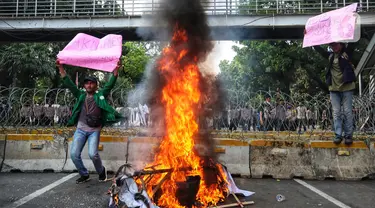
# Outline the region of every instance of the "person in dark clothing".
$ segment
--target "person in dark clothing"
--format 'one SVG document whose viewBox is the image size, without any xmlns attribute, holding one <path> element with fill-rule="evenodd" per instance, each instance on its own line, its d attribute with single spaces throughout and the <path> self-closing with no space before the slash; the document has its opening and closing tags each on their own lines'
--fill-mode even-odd
<svg viewBox="0 0 375 208">
<path fill-rule="evenodd" d="M 286 118 L 287 114 L 285 106 L 284 101 L 280 100 L 277 105 L 276 108 L 276 130 L 279 131 L 285 131 L 286 127 Z"/>
<path fill-rule="evenodd" d="M 329 60 L 329 64 L 327 68 L 326 81 L 329 87 L 330 95 L 330 100 L 332 104 L 335 137 L 332 141 L 336 144 L 340 144 L 343 138 L 342 134 L 344 130 L 344 134 L 345 144 L 350 146 L 353 142 L 352 138 L 353 132 L 353 115 L 352 110 L 353 96 L 353 92 L 355 88 L 355 83 L 356 77 L 354 71 L 354 67 L 351 60 L 354 49 L 353 44 L 348 44 L 348 47 L 343 43 L 334 42 L 328 45 L 332 48 L 332 52 L 328 52 L 319 46 L 313 48 L 325 58 Z M 343 120 L 341 114 L 343 114 Z"/>
<path fill-rule="evenodd" d="M 259 114 L 260 120 L 260 124 L 262 127 L 263 131 L 272 131 L 273 129 L 273 122 L 271 112 L 273 109 L 274 108 L 272 104 L 271 103 L 271 98 L 269 95 L 265 95 L 265 100 L 262 105 L 260 109 L 259 108 L 260 116 Z"/>
<path fill-rule="evenodd" d="M 307 121 L 306 117 L 306 113 L 307 109 L 304 105 L 303 106 L 300 102 L 296 109 L 297 113 L 297 117 L 298 131 L 299 134 L 302 134 L 302 126 L 304 130 L 305 133 L 307 129 L 306 126 Z"/>
<path fill-rule="evenodd" d="M 63 82 L 77 99 L 77 101 L 72 111 L 72 115 L 67 124 L 69 126 L 77 125 L 77 128 L 74 134 L 70 152 L 72 161 L 78 170 L 80 177 L 76 180 L 76 184 L 85 182 L 90 179 L 88 171 L 84 165 L 80 155 L 87 141 L 88 143 L 88 150 L 89 156 L 93 163 L 96 170 L 99 175 L 99 181 L 102 182 L 107 180 L 107 172 L 98 153 L 98 149 L 100 138 L 100 134 L 102 127 L 106 124 L 119 122 L 123 117 L 107 103 L 106 98 L 115 84 L 118 74 L 118 70 L 120 66 L 120 61 L 114 70 L 113 75 L 103 88 L 99 90 L 97 80 L 95 77 L 86 77 L 84 80 L 84 87 L 85 91 L 79 90 L 75 84 L 68 77 L 63 67 L 57 59 L 56 63 L 63 80 Z"/>
<path fill-rule="evenodd" d="M 322 113 L 322 130 L 326 130 L 328 127 L 328 121 L 327 114 L 327 110 L 323 110 Z"/>
<path fill-rule="evenodd" d="M 240 111 L 241 113 L 240 109 L 232 109 L 234 110 L 229 110 L 230 120 L 229 129 L 230 131 L 234 131 L 237 130 L 238 124 L 239 126 L 240 116 Z"/>
</svg>

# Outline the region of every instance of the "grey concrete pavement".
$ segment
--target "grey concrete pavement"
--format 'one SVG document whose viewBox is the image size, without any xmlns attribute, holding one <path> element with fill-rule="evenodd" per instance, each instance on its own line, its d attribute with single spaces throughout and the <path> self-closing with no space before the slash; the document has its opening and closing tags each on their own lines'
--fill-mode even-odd
<svg viewBox="0 0 375 208">
<path fill-rule="evenodd" d="M 323 183 L 319 181 L 305 181 L 322 191 L 326 193 L 349 206 L 353 208 L 375 207 L 374 201 L 375 191 L 375 180 L 367 180 L 363 181 L 326 181 Z"/>
<path fill-rule="evenodd" d="M 280 180 L 280 181 L 273 179 L 246 179 L 238 178 L 235 179 L 237 187 L 244 189 L 256 192 L 255 195 L 251 196 L 247 198 L 243 198 L 243 200 L 251 200 L 256 203 L 250 207 L 257 208 L 307 208 L 322 207 L 331 208 L 338 207 L 323 198 L 292 180 Z M 286 200 L 282 202 L 277 202 L 276 197 L 277 193 L 285 196 Z"/>
<path fill-rule="evenodd" d="M 61 173 L 37 173 L 39 174 L 33 173 L 0 173 L 0 207 L 5 207 L 22 198 L 58 180 L 67 174 Z"/>
<path fill-rule="evenodd" d="M 247 207 L 262 208 L 316 208 L 314 207 L 334 208 L 338 206 L 323 197 L 303 186 L 293 180 L 257 179 L 253 179 L 235 178 L 238 187 L 248 190 L 256 192 L 255 195 L 248 197 L 239 197 L 242 201 L 251 200 L 256 204 Z M 92 174 L 89 182 L 77 185 L 75 182 L 76 177 L 71 179 L 32 199 L 19 207 L 22 208 L 44 208 L 50 208 L 83 207 L 88 208 L 107 207 L 108 199 L 107 191 L 111 182 L 99 183 L 97 179 L 97 175 Z M 0 207 L 7 207 L 11 205 L 16 201 L 68 175 L 63 173 L 0 173 Z M 375 194 L 375 181 L 371 180 L 367 181 L 304 181 L 316 188 L 350 207 L 357 208 L 364 208 L 373 207 L 373 197 Z M 276 202 L 276 194 L 281 194 L 285 196 L 286 200 L 282 202 Z M 234 202 L 233 196 L 225 202 Z"/>
</svg>

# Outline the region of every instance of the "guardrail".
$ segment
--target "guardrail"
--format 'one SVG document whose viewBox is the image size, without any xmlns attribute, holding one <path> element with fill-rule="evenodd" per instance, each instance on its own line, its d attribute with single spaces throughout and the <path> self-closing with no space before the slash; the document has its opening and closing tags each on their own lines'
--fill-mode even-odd
<svg viewBox="0 0 375 208">
<path fill-rule="evenodd" d="M 321 94 L 316 96 L 302 95 L 295 94 L 291 95 L 280 92 L 260 91 L 256 92 L 228 91 L 227 108 L 215 113 L 212 117 L 203 117 L 199 118 L 199 123 L 207 128 L 212 129 L 228 131 L 247 132 L 259 132 L 268 131 L 292 133 L 306 133 L 313 134 L 317 132 L 324 132 L 328 133 L 332 132 L 333 125 L 331 107 L 329 100 L 329 96 Z M 75 99 L 70 92 L 64 89 L 41 89 L 19 88 L 8 88 L 0 87 L 0 125 L 3 129 L 10 128 L 28 128 L 32 129 L 41 128 L 60 128 L 64 126 L 69 118 Z M 120 87 L 113 90 L 108 99 L 110 103 L 119 112 L 128 118 L 124 122 L 116 124 L 110 127 L 124 130 L 136 127 L 149 127 L 154 125 L 153 120 L 153 109 L 148 107 L 141 101 L 144 95 L 138 92 L 134 93 L 132 99 L 133 103 L 127 103 L 129 93 Z M 375 102 L 372 96 L 368 95 L 360 97 L 356 96 L 353 103 L 354 125 L 356 134 L 365 134 L 370 135 L 375 133 Z M 261 126 L 259 115 L 266 95 L 270 96 L 272 101 L 272 106 L 268 112 L 269 120 Z"/>
<path fill-rule="evenodd" d="M 154 14 L 164 7 L 161 0 L 70 0 L 4 0 L 0 2 L 0 18 L 35 17 L 60 17 L 83 16 L 139 16 L 143 15 Z M 355 1 L 335 0 L 328 1 L 318 0 L 313 1 L 305 0 L 286 1 L 276 0 L 202 0 L 202 5 L 205 11 L 209 15 L 237 15 L 241 14 L 246 15 L 277 14 L 316 14 L 336 9 L 353 3 Z M 358 12 L 375 12 L 375 0 L 360 0 L 359 5 Z"/>
</svg>

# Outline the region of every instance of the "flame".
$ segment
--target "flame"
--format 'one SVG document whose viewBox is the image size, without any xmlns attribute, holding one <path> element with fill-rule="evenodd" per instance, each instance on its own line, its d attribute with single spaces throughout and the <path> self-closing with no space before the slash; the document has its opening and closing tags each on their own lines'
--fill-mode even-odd
<svg viewBox="0 0 375 208">
<path fill-rule="evenodd" d="M 158 200 L 158 205 L 162 207 L 183 207 L 179 203 L 176 197 L 177 185 L 176 183 L 186 181 L 187 176 L 199 175 L 201 179 L 199 189 L 195 199 L 207 208 L 210 205 L 216 205 L 219 201 L 223 199 L 227 188 L 221 184 L 226 183 L 226 178 L 220 177 L 225 175 L 222 171 L 221 166 L 217 168 L 220 172 L 217 176 L 218 183 L 207 186 L 204 178 L 203 161 L 194 150 L 195 143 L 194 138 L 198 132 L 197 116 L 198 112 L 199 104 L 203 98 L 199 86 L 201 75 L 198 66 L 196 57 L 188 57 L 189 51 L 187 43 L 188 37 L 185 30 L 176 26 L 172 40 L 169 46 L 163 49 L 162 55 L 159 64 L 159 70 L 166 82 L 162 92 L 161 101 L 165 109 L 165 127 L 166 133 L 160 145 L 160 151 L 156 154 L 154 162 L 150 166 L 155 166 L 159 169 L 174 169 L 168 176 L 166 172 L 151 178 L 146 187 L 149 195 L 152 195 L 152 189 L 159 184 L 163 177 L 170 177 L 161 184 L 162 194 Z M 189 167 L 189 171 L 180 171 Z"/>
<path fill-rule="evenodd" d="M 116 205 L 120 204 L 119 203 L 119 198 L 117 193 L 114 197 L 115 206 Z"/>
</svg>

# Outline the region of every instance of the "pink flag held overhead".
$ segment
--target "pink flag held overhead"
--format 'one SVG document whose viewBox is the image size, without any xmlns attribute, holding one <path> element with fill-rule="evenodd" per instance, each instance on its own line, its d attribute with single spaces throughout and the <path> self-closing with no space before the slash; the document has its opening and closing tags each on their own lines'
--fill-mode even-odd
<svg viewBox="0 0 375 208">
<path fill-rule="evenodd" d="M 318 45 L 326 44 L 334 42 L 355 42 L 359 40 L 360 36 L 360 31 L 359 16 L 356 12 L 357 8 L 357 2 L 350 5 L 339 9 L 324 13 L 320 15 L 309 18 L 305 26 L 305 33 L 303 43 L 303 48 Z"/>
<path fill-rule="evenodd" d="M 65 64 L 69 65 L 82 67 L 108 72 L 112 72 L 115 68 L 121 56 L 122 52 L 122 35 L 117 35 L 111 34 L 107 35 L 101 39 L 83 33 L 79 33 L 71 40 L 63 50 L 58 53 L 57 57 L 60 61 L 61 64 Z"/>
</svg>

